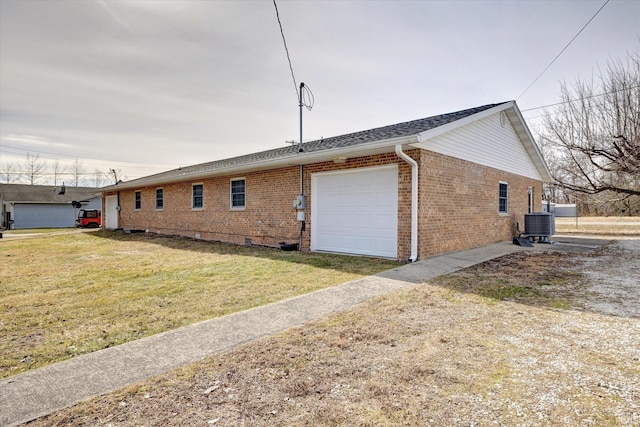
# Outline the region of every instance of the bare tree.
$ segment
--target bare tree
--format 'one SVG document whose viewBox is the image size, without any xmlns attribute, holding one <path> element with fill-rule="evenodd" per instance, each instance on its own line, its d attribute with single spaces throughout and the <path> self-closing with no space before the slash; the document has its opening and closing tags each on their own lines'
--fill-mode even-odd
<svg viewBox="0 0 640 427">
<path fill-rule="evenodd" d="M 16 167 L 11 161 L 7 163 L 3 163 L 0 169 L 0 181 L 7 184 L 15 183 L 19 181 L 19 173 Z"/>
<path fill-rule="evenodd" d="M 550 112 L 545 112 L 544 129 L 540 139 L 554 178 L 564 189 L 575 193 L 604 196 L 609 204 L 640 196 L 640 53 L 628 54 L 625 61 L 619 60 L 610 62 L 607 68 L 598 78 L 587 81 L 577 81 L 571 88 L 565 82 L 561 86 L 561 102 Z"/>
<path fill-rule="evenodd" d="M 31 186 L 37 184 L 41 177 L 46 167 L 46 163 L 44 159 L 40 159 L 39 154 L 32 155 L 28 152 L 26 158 L 24 165 L 25 170 L 27 175 L 28 182 Z"/>
<path fill-rule="evenodd" d="M 103 179 L 104 175 L 103 172 L 98 169 L 95 169 L 93 175 L 94 186 L 97 188 L 101 186 L 102 184 Z"/>
<path fill-rule="evenodd" d="M 51 172 L 53 177 L 54 183 L 53 181 L 54 186 L 57 186 L 59 177 L 65 173 L 66 167 L 62 166 L 59 160 L 54 160 L 51 167 Z"/>
<path fill-rule="evenodd" d="M 75 188 L 76 187 L 80 186 L 82 174 L 83 176 L 85 172 L 84 166 L 83 168 L 81 161 L 78 159 L 76 159 L 71 167 L 71 172 L 74 183 Z"/>
</svg>

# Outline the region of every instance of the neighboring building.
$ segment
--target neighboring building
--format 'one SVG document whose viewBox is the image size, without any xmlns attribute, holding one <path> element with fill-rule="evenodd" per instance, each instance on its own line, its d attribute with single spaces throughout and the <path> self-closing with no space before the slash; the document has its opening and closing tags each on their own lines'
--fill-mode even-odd
<svg viewBox="0 0 640 427">
<path fill-rule="evenodd" d="M 556 204 L 547 200 L 543 200 L 542 203 L 542 212 L 554 213 L 555 208 Z"/>
<path fill-rule="evenodd" d="M 2 228 L 7 229 L 54 228 L 74 227 L 77 209 L 72 206 L 72 201 L 80 202 L 85 209 L 101 209 L 102 203 L 99 190 L 95 188 L 12 184 L 0 184 L 0 206 L 2 213 Z"/>
<path fill-rule="evenodd" d="M 574 217 L 578 216 L 578 210 L 576 204 L 558 204 L 544 200 L 543 203 L 543 212 L 547 212 L 554 213 L 554 217 Z"/>
<path fill-rule="evenodd" d="M 578 216 L 577 204 L 555 204 L 554 209 L 554 213 L 556 217 L 574 217 Z"/>
<path fill-rule="evenodd" d="M 103 188 L 103 224 L 108 228 L 134 229 L 242 244 L 277 246 L 279 242 L 300 243 L 302 250 L 339 252 L 411 260 L 511 239 L 529 211 L 541 211 L 542 183 L 551 180 L 548 169 L 515 102 L 510 101 L 304 143 L 301 150 L 294 146 L 186 167 Z"/>
</svg>

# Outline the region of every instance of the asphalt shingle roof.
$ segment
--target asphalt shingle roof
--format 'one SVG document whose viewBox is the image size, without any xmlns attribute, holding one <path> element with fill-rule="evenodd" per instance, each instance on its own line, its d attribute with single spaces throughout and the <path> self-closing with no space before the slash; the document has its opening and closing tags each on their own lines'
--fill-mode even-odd
<svg viewBox="0 0 640 427">
<path fill-rule="evenodd" d="M 5 201 L 40 203 L 61 203 L 65 204 L 75 200 L 76 201 L 86 200 L 99 194 L 100 190 L 96 188 L 86 187 L 75 187 L 65 186 L 65 194 L 59 194 L 62 186 L 27 185 L 29 184 L 0 184 L 0 194 Z"/>
<path fill-rule="evenodd" d="M 448 124 L 505 103 L 496 103 L 459 111 L 376 128 L 303 143 L 302 147 L 305 153 L 319 152 L 331 149 L 352 147 L 373 142 L 414 135 Z M 156 181 L 164 179 L 170 180 L 179 176 L 195 174 L 209 171 L 213 172 L 217 170 L 263 161 L 268 161 L 291 156 L 298 152 L 298 144 L 280 148 L 189 166 L 180 168 L 130 181 L 126 184 L 141 183 L 151 180 Z"/>
</svg>

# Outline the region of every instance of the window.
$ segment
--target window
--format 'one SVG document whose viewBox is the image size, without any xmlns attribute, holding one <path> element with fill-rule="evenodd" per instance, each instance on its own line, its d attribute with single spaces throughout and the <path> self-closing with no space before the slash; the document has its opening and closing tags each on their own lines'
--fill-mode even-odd
<svg viewBox="0 0 640 427">
<path fill-rule="evenodd" d="M 135 194 L 135 210 L 140 210 L 141 208 L 141 191 L 136 191 Z"/>
<path fill-rule="evenodd" d="M 194 184 L 192 187 L 192 208 L 195 209 L 202 209 L 203 207 L 203 184 Z"/>
<path fill-rule="evenodd" d="M 504 182 L 500 182 L 499 185 L 499 212 L 500 214 L 504 214 L 508 213 L 508 184 Z"/>
<path fill-rule="evenodd" d="M 533 213 L 533 187 L 528 187 L 528 213 Z"/>
<path fill-rule="evenodd" d="M 164 206 L 163 189 L 161 188 L 157 189 L 156 190 L 156 209 L 158 210 L 162 210 Z"/>
<path fill-rule="evenodd" d="M 239 209 L 245 207 L 245 178 L 235 179 L 231 180 L 230 197 L 230 204 L 232 209 Z"/>
</svg>

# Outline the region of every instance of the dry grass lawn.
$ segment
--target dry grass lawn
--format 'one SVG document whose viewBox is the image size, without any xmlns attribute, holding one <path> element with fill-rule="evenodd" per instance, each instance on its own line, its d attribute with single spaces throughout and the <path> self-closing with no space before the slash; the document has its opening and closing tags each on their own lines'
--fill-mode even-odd
<svg viewBox="0 0 640 427">
<path fill-rule="evenodd" d="M 397 266 L 396 261 L 313 253 L 287 252 L 264 248 L 239 246 L 152 235 L 98 231 L 71 234 L 48 232 L 42 236 L 19 240 L 2 239 L 0 246 L 0 379 L 81 354 L 109 347 L 171 329 L 335 285 Z"/>
<path fill-rule="evenodd" d="M 640 236 L 640 217 L 583 217 L 573 218 L 564 218 L 556 218 L 556 232 L 559 234 L 588 234 L 601 235 Z"/>
<path fill-rule="evenodd" d="M 30 426 L 317 426 L 640 426 L 640 240 L 627 240 L 593 254 L 519 252 L 375 300 L 276 335 L 41 418 Z M 616 288 L 617 295 L 599 292 L 603 279 Z M 593 302 L 609 304 L 606 313 L 601 311 Z M 619 297 L 626 301 L 626 310 L 618 310 Z"/>
</svg>

